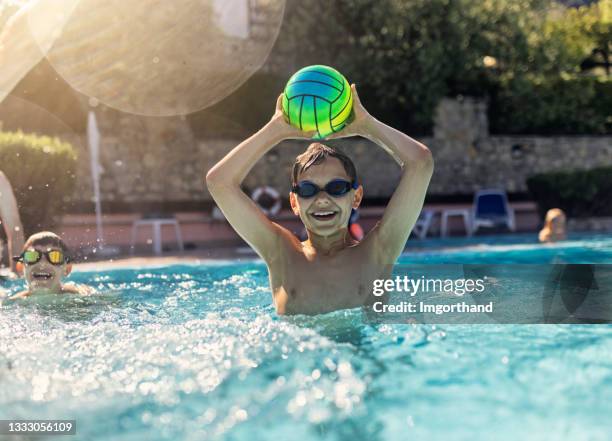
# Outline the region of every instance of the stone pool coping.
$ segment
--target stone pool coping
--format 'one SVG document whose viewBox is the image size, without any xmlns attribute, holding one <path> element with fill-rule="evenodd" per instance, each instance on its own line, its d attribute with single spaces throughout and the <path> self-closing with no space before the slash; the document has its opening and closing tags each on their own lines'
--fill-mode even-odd
<svg viewBox="0 0 612 441">
<path fill-rule="evenodd" d="M 105 260 L 83 261 L 74 264 L 74 270 L 99 270 L 133 267 L 155 267 L 167 265 L 182 264 L 204 264 L 208 262 L 217 262 L 221 260 L 243 260 L 248 261 L 257 260 L 258 256 L 249 250 L 242 248 L 234 248 L 234 249 L 210 251 L 204 253 L 177 255 L 153 256 L 119 256 L 115 258 L 109 258 Z"/>
</svg>

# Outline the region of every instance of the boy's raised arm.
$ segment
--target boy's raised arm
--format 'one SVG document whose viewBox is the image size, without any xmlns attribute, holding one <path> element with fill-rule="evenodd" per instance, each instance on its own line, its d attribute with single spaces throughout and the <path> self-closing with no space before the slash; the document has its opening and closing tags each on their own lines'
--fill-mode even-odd
<svg viewBox="0 0 612 441">
<path fill-rule="evenodd" d="M 14 196 L 12 188 L 10 183 L 4 174 L 0 170 L 0 220 L 7 236 L 9 261 L 12 270 L 15 271 L 15 262 L 12 260 L 14 255 L 20 253 L 24 243 L 23 227 L 19 215 L 17 202 Z"/>
<path fill-rule="evenodd" d="M 358 135 L 371 140 L 386 150 L 402 168 L 401 179 L 386 208 L 382 220 L 372 232 L 370 239 L 374 241 L 380 257 L 385 263 L 394 262 L 401 253 L 413 227 L 421 211 L 430 179 L 433 173 L 433 159 L 430 151 L 426 146 L 403 133 L 386 125 L 372 117 L 361 104 L 355 86 L 351 85 L 354 99 L 353 120 L 343 131 L 329 138 L 337 138 Z"/>
<path fill-rule="evenodd" d="M 265 260 L 271 259 L 279 248 L 277 243 L 284 229 L 278 225 L 270 221 L 254 202 L 240 189 L 240 184 L 257 161 L 268 151 L 282 140 L 292 138 L 298 139 L 311 137 L 312 133 L 302 132 L 292 127 L 285 122 L 281 107 L 281 97 L 279 97 L 275 112 L 272 118 L 265 126 L 252 136 L 244 141 L 232 150 L 207 173 L 206 182 L 210 193 L 228 221 L 240 236 Z"/>
</svg>

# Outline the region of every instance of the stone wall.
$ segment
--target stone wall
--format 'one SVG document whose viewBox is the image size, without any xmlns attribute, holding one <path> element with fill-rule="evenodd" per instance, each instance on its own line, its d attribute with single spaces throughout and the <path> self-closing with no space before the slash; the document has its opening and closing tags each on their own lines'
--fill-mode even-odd
<svg viewBox="0 0 612 441">
<path fill-rule="evenodd" d="M 584 232 L 602 232 L 600 233 L 608 232 L 606 233 L 612 232 L 612 217 L 589 217 L 591 218 L 575 219 L 568 219 L 567 227 L 569 231 Z"/>
<path fill-rule="evenodd" d="M 612 165 L 612 137 L 576 136 L 549 137 L 535 136 L 491 136 L 488 131 L 487 108 L 485 103 L 471 98 L 458 97 L 454 99 L 443 99 L 437 108 L 434 123 L 434 139 L 428 142 L 436 161 L 435 173 L 429 189 L 430 194 L 469 194 L 483 187 L 494 187 L 505 188 L 509 193 L 526 192 L 526 179 L 533 174 L 552 171 L 580 169 L 588 169 L 603 165 Z"/>
<path fill-rule="evenodd" d="M 566 137 L 512 136 L 494 136 L 469 145 L 435 141 L 429 145 L 436 159 L 436 170 L 429 189 L 431 194 L 460 194 L 471 193 L 480 188 L 493 186 L 503 188 L 511 193 L 526 192 L 526 179 L 536 173 L 565 170 L 588 169 L 605 165 L 612 165 L 612 137 L 590 137 L 586 136 Z"/>
<path fill-rule="evenodd" d="M 429 189 L 429 195 L 471 194 L 479 188 L 495 186 L 504 188 L 511 193 L 526 192 L 525 178 L 537 173 L 556 170 L 583 169 L 612 164 L 612 137 L 589 137 L 490 136 L 487 129 L 486 108 L 483 103 L 467 98 L 456 100 L 444 100 L 438 108 L 434 137 L 418 139 L 432 150 L 435 160 L 435 171 Z M 235 139 L 195 139 L 185 118 L 149 118 L 124 114 L 101 107 L 96 109 L 102 136 L 101 159 L 103 170 L 101 186 L 103 201 L 128 203 L 185 201 L 206 202 L 211 199 L 203 181 L 206 171 L 242 140 Z M 341 146 L 355 161 L 360 179 L 365 189 L 365 198 L 385 198 L 391 195 L 400 176 L 400 169 L 384 150 L 366 140 L 354 139 L 329 143 Z M 296 155 L 305 149 L 307 142 L 287 141 L 277 146 L 255 165 L 243 184 L 251 189 L 264 184 L 273 186 L 283 194 L 288 193 L 291 166 Z M 68 139 L 79 149 L 78 189 L 74 196 L 75 202 L 91 202 L 92 196 L 89 156 L 84 136 L 69 135 Z"/>
</svg>

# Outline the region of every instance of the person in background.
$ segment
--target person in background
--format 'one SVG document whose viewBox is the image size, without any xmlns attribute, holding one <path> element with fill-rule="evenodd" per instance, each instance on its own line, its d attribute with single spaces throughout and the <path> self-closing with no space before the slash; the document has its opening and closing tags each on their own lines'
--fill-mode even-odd
<svg viewBox="0 0 612 441">
<path fill-rule="evenodd" d="M 539 233 L 539 242 L 554 242 L 566 239 L 566 216 L 562 209 L 556 208 L 548 210 L 545 219 L 545 224 L 543 228 Z"/>
</svg>

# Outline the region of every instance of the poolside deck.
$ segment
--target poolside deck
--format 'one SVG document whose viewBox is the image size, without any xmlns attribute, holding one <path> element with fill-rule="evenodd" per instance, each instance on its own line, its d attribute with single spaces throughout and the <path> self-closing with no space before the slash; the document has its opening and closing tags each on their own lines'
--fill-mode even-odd
<svg viewBox="0 0 612 441">
<path fill-rule="evenodd" d="M 243 253 L 248 256 L 246 245 L 242 240 L 226 222 L 213 219 L 209 214 L 198 212 L 179 212 L 174 215 L 180 226 L 185 246 L 184 257 L 189 256 L 193 259 L 202 258 L 216 258 L 231 257 Z M 128 256 L 133 253 L 140 256 L 152 254 L 152 228 L 139 228 L 136 238 L 134 250 L 130 248 L 133 222 L 142 218 L 138 213 L 103 214 L 104 244 L 118 248 L 120 256 Z M 88 255 L 87 250 L 96 244 L 96 231 L 95 214 L 70 214 L 64 216 L 58 230 L 70 247 Z M 536 205 L 531 202 L 510 203 L 515 211 L 517 230 L 523 232 L 534 231 L 540 226 Z M 382 216 L 385 207 L 365 207 L 360 210 L 360 223 L 366 232 L 373 227 Z M 288 211 L 282 211 L 274 220 L 298 235 L 303 227 L 298 218 Z M 173 228 L 165 225 L 162 229 L 162 241 L 164 253 L 178 254 Z M 472 204 L 428 204 L 425 208 L 439 213 L 445 209 L 470 209 Z M 461 235 L 465 234 L 461 220 L 457 218 L 451 218 L 449 225 L 451 235 Z M 429 235 L 434 236 L 439 235 L 440 227 L 440 214 L 434 217 Z"/>
</svg>

